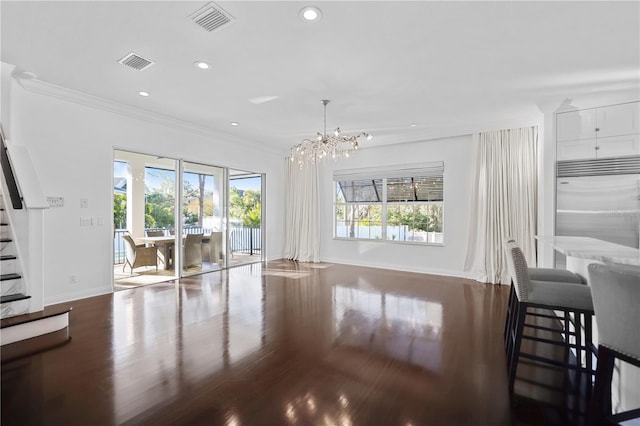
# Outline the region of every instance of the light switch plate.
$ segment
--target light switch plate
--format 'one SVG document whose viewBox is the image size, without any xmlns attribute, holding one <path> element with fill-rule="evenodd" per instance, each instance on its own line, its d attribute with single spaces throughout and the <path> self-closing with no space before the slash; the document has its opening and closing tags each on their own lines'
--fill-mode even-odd
<svg viewBox="0 0 640 426">
<path fill-rule="evenodd" d="M 63 207 L 64 205 L 64 197 L 48 196 L 47 197 L 47 201 L 50 207 L 54 208 L 57 207 Z"/>
</svg>

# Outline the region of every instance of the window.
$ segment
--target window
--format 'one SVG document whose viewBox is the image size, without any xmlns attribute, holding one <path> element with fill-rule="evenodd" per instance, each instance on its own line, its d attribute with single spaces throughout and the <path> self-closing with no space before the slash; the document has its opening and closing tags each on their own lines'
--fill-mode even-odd
<svg viewBox="0 0 640 426">
<path fill-rule="evenodd" d="M 334 175 L 335 187 L 335 221 L 334 234 L 335 238 L 358 239 L 374 239 L 429 244 L 439 244 L 443 243 L 443 179 L 444 165 L 440 162 L 406 167 L 342 172 L 337 170 Z"/>
</svg>

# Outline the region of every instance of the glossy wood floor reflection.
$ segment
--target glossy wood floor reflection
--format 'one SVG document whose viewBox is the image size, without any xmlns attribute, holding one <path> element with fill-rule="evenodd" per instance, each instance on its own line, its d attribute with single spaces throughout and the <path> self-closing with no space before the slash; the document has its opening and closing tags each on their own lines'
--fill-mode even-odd
<svg viewBox="0 0 640 426">
<path fill-rule="evenodd" d="M 494 425 L 547 423 L 538 405 L 510 409 L 502 335 L 508 288 L 454 278 L 331 264 L 299 264 L 287 261 L 275 261 L 190 277 L 177 283 L 162 283 L 73 302 L 70 331 L 71 342 L 60 348 L 2 365 L 2 425 L 55 424 L 64 425 L 163 424 L 244 425 Z"/>
</svg>

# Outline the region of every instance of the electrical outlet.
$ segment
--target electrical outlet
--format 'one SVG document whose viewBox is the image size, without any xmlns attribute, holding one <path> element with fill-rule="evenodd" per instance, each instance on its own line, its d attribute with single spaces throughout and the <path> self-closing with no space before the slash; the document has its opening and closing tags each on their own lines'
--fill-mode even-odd
<svg viewBox="0 0 640 426">
<path fill-rule="evenodd" d="M 77 282 L 77 276 L 73 274 L 69 276 L 69 283 L 72 284 L 76 284 Z"/>
<path fill-rule="evenodd" d="M 89 200 L 86 198 L 81 198 L 80 201 L 80 207 L 83 208 L 88 208 L 89 206 Z"/>
</svg>

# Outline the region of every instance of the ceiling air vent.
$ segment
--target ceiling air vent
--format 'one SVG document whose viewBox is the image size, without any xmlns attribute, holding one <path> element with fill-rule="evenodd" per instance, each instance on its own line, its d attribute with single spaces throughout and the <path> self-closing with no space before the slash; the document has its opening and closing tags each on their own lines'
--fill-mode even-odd
<svg viewBox="0 0 640 426">
<path fill-rule="evenodd" d="M 234 18 L 227 12 L 219 6 L 214 3 L 209 3 L 189 16 L 189 18 L 198 25 L 209 32 L 212 32 L 221 28 L 233 22 Z"/>
<path fill-rule="evenodd" d="M 142 57 L 134 52 L 131 52 L 119 60 L 118 62 L 126 66 L 136 70 L 143 70 L 149 67 L 154 64 L 154 62 Z"/>
</svg>

